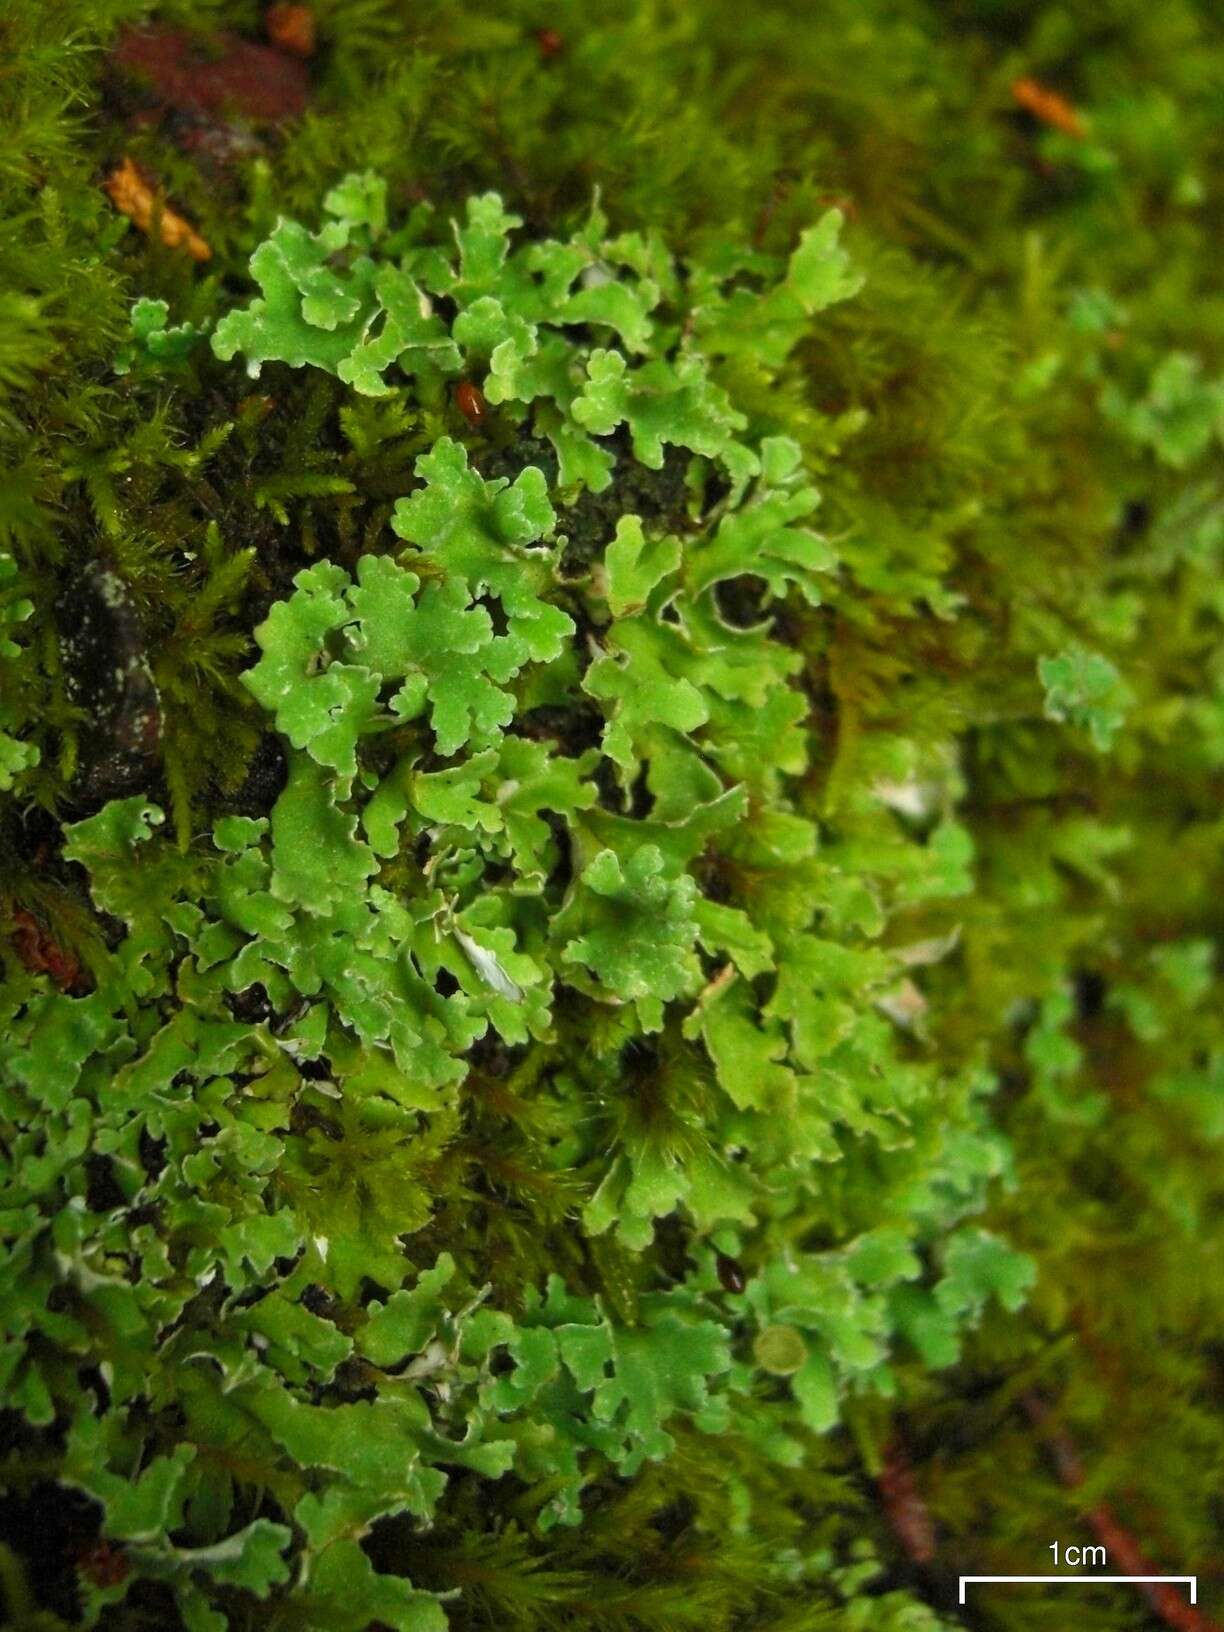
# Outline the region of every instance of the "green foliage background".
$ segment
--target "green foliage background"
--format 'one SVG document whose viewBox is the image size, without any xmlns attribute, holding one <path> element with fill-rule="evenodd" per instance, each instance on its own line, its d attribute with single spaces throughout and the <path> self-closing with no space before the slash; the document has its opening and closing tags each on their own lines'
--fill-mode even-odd
<svg viewBox="0 0 1224 1632">
<path fill-rule="evenodd" d="M 1220 171 L 1224 46 L 1213 6 L 887 3 L 581 6 L 320 3 L 309 115 L 227 169 L 201 167 L 154 124 L 134 132 L 107 51 L 120 25 L 141 19 L 259 35 L 259 7 L 12 2 L 0 19 L 0 956 L 0 1314 L 4 1320 L 0 1587 L 12 1625 L 361 1627 L 1034 1629 L 1064 1624 L 1066 1601 L 1000 1594 L 958 1618 L 956 1574 L 1039 1570 L 1104 1501 L 1163 1571 L 1199 1570 L 1203 1608 L 1220 1617 L 1220 1180 L 1224 1047 L 1218 1014 L 1224 711 Z M 64 662 L 74 588 L 95 561 L 128 586 L 164 721 L 145 784 L 107 800 L 87 779 L 95 723 Z M 214 249 L 203 270 L 117 218 L 99 183 L 125 151 L 148 165 Z M 877 1481 L 899 1435 L 937 1535 L 933 1560 L 914 1563 Z M 24 913 L 83 962 L 92 991 L 70 996 L 17 955 Z M 1009 91 L 1021 74 L 1062 91 L 1085 120 L 1082 138 L 1037 125 Z M 1156 1625 L 1142 1598 L 1104 1587 L 1075 1601 L 1084 1628 Z M 1068 1491 L 1023 1401 L 1038 1395 L 1079 1447 L 1086 1479 Z M 276 739 L 287 757 L 283 794 L 250 773 Z M 480 379 L 488 415 L 470 425 L 452 387 Z M 88 1555 L 102 1536 L 120 1559 L 113 1581 Z"/>
</svg>

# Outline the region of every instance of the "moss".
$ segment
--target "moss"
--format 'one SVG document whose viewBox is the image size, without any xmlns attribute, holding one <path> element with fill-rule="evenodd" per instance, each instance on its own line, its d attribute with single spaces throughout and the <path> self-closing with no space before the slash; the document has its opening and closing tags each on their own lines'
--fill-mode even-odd
<svg viewBox="0 0 1224 1632">
<path fill-rule="evenodd" d="M 0 571 L 0 914 L 6 1447 L 0 1592 L 15 1623 L 680 1628 L 957 1625 L 957 1574 L 1043 1570 L 1053 1536 L 1141 1550 L 1160 1571 L 1200 1570 L 1200 1604 L 1217 1619 L 1218 1277 L 1221 614 L 1219 96 L 1224 44 L 1211 6 L 854 3 L 590 7 L 319 0 L 303 117 L 249 101 L 232 61 L 262 38 L 255 4 L 14 0 L 0 22 Z M 253 382 L 207 338 L 251 303 L 250 255 L 284 216 L 316 229 L 329 191 L 350 171 L 384 178 L 391 259 L 441 242 L 470 199 L 497 191 L 523 245 L 581 239 L 597 189 L 609 236 L 643 234 L 618 282 L 659 281 L 660 357 L 695 351 L 745 422 L 731 442 L 800 449 L 800 469 L 753 488 L 731 446 L 649 445 L 590 355 L 633 348 L 586 319 L 563 327 L 589 383 L 588 478 L 563 480 L 555 423 L 527 396 L 491 400 L 488 347 L 463 341 L 464 373 L 389 372 L 389 397 L 276 360 Z M 516 492 L 520 582 L 458 595 L 441 530 L 471 476 L 480 505 Z M 390 649 L 423 604 L 421 651 L 447 622 L 439 689 L 470 638 L 494 643 L 466 740 L 449 740 Z M 859 290 L 803 316 L 779 359 L 766 292 L 832 206 Z M 117 217 L 100 183 L 129 154 L 212 250 L 199 264 Z M 326 718 L 280 712 L 267 676 L 283 632 L 324 608 L 308 671 L 337 690 Z M 828 564 L 786 574 L 742 518 L 819 489 L 785 525 L 818 534 Z M 124 28 L 190 30 L 208 102 L 161 64 L 135 73 Z M 1063 1624 L 1063 1599 L 982 1594 L 972 1623 L 1013 1632 Z M 1084 1627 L 1158 1625 L 1125 1588 L 1076 1599 Z M 721 518 L 745 568 L 692 588 Z M 714 666 L 710 630 L 772 679 Z M 470 424 L 452 386 L 483 379 L 488 415 Z M 362 1459 L 390 1442 L 403 1449 L 401 1485 Z M 470 297 L 436 288 L 447 332 Z"/>
</svg>

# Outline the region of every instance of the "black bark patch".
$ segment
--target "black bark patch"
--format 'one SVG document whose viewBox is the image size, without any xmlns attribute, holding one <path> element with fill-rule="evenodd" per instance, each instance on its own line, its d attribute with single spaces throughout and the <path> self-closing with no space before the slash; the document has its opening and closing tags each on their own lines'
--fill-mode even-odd
<svg viewBox="0 0 1224 1632">
<path fill-rule="evenodd" d="M 83 762 L 74 793 L 89 799 L 108 799 L 146 789 L 160 744 L 162 721 L 159 696 L 146 658 L 143 632 L 125 582 L 112 568 L 95 562 L 58 597 L 55 607 L 68 699 L 88 712 Z"/>
</svg>

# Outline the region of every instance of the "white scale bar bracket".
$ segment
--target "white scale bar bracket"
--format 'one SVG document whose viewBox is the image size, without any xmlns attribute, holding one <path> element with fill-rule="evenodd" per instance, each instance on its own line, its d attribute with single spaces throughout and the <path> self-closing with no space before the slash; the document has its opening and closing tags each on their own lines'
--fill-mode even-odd
<svg viewBox="0 0 1224 1632">
<path fill-rule="evenodd" d="M 1186 1583 L 1189 1587 L 1189 1601 L 1192 1606 L 1197 1603 L 1197 1575 L 1116 1575 L 1092 1574 L 1088 1575 L 968 1575 L 959 1577 L 959 1604 L 964 1605 L 966 1601 L 966 1589 L 969 1584 L 1008 1583 L 1039 1583 L 1052 1584 L 1085 1583 L 1175 1584 Z"/>
</svg>

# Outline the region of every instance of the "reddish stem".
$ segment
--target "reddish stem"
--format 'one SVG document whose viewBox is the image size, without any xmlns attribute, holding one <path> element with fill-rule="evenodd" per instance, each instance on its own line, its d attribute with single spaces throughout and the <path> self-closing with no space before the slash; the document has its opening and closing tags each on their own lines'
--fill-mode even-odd
<svg viewBox="0 0 1224 1632">
<path fill-rule="evenodd" d="M 1101 1503 L 1087 1511 L 1085 1515 L 1094 1535 L 1123 1574 L 1148 1575 L 1161 1573 L 1144 1552 L 1134 1534 L 1119 1521 L 1107 1504 Z M 1048 1453 L 1060 1480 L 1067 1488 L 1075 1489 L 1084 1482 L 1083 1464 L 1074 1443 L 1064 1431 L 1050 1425 L 1050 1409 L 1039 1396 L 1031 1392 L 1023 1396 L 1021 1403 L 1030 1420 L 1041 1430 Z M 1135 1583 L 1158 1617 L 1175 1632 L 1221 1632 L 1219 1625 L 1186 1602 L 1177 1588 L 1168 1583 Z"/>
<path fill-rule="evenodd" d="M 935 1528 L 930 1513 L 918 1490 L 911 1463 L 901 1439 L 893 1439 L 883 1452 L 883 1465 L 877 1481 L 885 1513 L 893 1530 L 910 1559 L 917 1564 L 927 1564 L 934 1558 L 936 1550 Z"/>
</svg>

